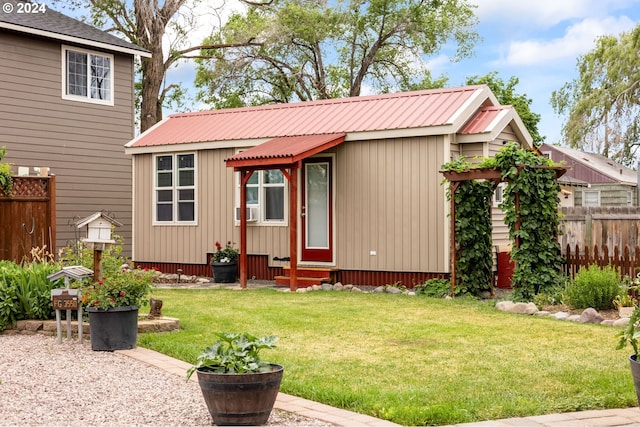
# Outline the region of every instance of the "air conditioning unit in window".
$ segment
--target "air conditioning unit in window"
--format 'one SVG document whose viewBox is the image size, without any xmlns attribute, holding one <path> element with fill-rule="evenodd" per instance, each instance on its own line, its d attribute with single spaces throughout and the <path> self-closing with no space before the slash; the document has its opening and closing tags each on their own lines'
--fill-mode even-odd
<svg viewBox="0 0 640 427">
<path fill-rule="evenodd" d="M 258 221 L 258 207 L 250 207 L 248 206 L 246 210 L 246 221 L 249 222 L 254 222 Z M 240 220 L 240 207 L 236 207 L 235 210 L 235 220 L 239 222 Z"/>
</svg>

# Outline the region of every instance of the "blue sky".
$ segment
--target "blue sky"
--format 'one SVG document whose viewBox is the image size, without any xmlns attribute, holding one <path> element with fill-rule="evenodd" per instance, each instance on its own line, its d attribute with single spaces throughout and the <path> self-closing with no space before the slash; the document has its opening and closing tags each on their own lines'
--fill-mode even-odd
<svg viewBox="0 0 640 427">
<path fill-rule="evenodd" d="M 577 77 L 576 62 L 579 56 L 593 49 L 595 38 L 604 35 L 614 35 L 630 30 L 640 23 L 640 0 L 476 0 L 479 22 L 478 31 L 483 39 L 476 47 L 474 57 L 457 63 L 450 63 L 446 54 L 429 60 L 429 64 L 434 77 L 443 73 L 449 76 L 449 86 L 463 85 L 467 77 L 474 75 L 482 76 L 494 70 L 506 81 L 512 76 L 518 77 L 520 82 L 516 89 L 518 93 L 523 93 L 533 100 L 531 110 L 541 115 L 539 130 L 548 143 L 561 142 L 561 130 L 563 119 L 555 114 L 550 104 L 551 93 Z"/>
</svg>

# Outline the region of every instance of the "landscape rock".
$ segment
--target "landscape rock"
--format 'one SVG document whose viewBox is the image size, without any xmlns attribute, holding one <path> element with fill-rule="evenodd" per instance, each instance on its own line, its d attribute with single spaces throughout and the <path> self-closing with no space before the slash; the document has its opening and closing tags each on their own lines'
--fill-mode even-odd
<svg viewBox="0 0 640 427">
<path fill-rule="evenodd" d="M 324 283 L 321 285 L 321 289 L 324 291 L 329 291 L 333 290 L 334 287 L 335 286 L 329 283 Z"/>
<path fill-rule="evenodd" d="M 336 282 L 338 283 L 334 284 L 333 289 L 335 291 L 343 291 L 344 289 L 344 287 L 341 282 Z"/>
<path fill-rule="evenodd" d="M 511 301 L 501 301 L 496 304 L 496 308 L 499 310 L 504 311 L 510 311 L 513 306 L 516 305 Z"/>
<path fill-rule="evenodd" d="M 580 322 L 581 316 L 576 314 L 574 315 L 570 315 L 564 320 L 569 321 L 576 322 Z"/>
<path fill-rule="evenodd" d="M 378 286 L 380 287 L 376 287 L 373 291 L 373 293 L 384 293 L 385 291 L 384 286 Z"/>
<path fill-rule="evenodd" d="M 386 289 L 386 293 L 393 294 L 398 294 L 402 293 L 402 290 L 398 288 L 392 286 L 388 286 Z"/>
<path fill-rule="evenodd" d="M 614 327 L 620 327 L 624 328 L 624 327 L 628 326 L 630 319 L 626 317 L 622 318 L 621 318 L 614 321 L 613 324 Z"/>
<path fill-rule="evenodd" d="M 550 317 L 552 317 L 559 320 L 564 320 L 568 318 L 569 317 L 569 313 L 563 312 L 557 312 Z"/>
<path fill-rule="evenodd" d="M 581 314 L 578 321 L 581 323 L 589 323 L 600 324 L 605 318 L 597 312 L 594 308 L 586 308 Z"/>
<path fill-rule="evenodd" d="M 509 311 L 513 313 L 520 314 L 533 314 L 537 312 L 538 310 L 537 306 L 533 303 L 532 302 L 528 303 L 519 302 L 514 304 L 514 305 Z"/>
</svg>

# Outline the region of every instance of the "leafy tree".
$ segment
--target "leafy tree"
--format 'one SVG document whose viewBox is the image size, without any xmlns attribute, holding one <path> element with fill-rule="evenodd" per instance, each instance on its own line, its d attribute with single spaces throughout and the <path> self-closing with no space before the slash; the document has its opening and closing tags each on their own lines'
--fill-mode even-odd
<svg viewBox="0 0 640 427">
<path fill-rule="evenodd" d="M 478 36 L 473 28 L 477 21 L 471 5 L 465 0 L 432 0 L 428 1 L 406 0 L 341 0 L 329 3 L 323 0 L 283 0 L 248 8 L 247 14 L 234 14 L 218 35 L 206 39 L 205 44 L 237 45 L 238 47 L 213 52 L 203 49 L 204 59 L 199 61 L 196 85 L 200 88 L 199 99 L 217 107 L 228 107 L 358 96 L 366 89 L 379 94 L 394 89 L 402 90 L 441 86 L 447 80 L 442 78 L 434 81 L 422 62 L 422 58 L 439 52 L 445 44 L 453 39 L 457 48 L 454 61 L 469 56 Z M 255 43 L 239 45 L 248 39 Z"/>
<path fill-rule="evenodd" d="M 55 4 L 76 10 L 86 10 L 90 15 L 84 19 L 97 27 L 124 37 L 129 41 L 151 52 L 152 58 L 141 58 L 140 67 L 141 81 L 135 85 L 139 92 L 140 130 L 144 131 L 162 119 L 162 106 L 167 102 L 181 102 L 184 91 L 179 85 L 173 84 L 163 87 L 164 79 L 167 71 L 181 60 L 192 59 L 196 53 L 201 57 L 200 50 L 205 49 L 213 51 L 231 46 L 223 43 L 210 43 L 193 46 L 188 45 L 189 32 L 195 27 L 198 17 L 192 9 L 203 0 L 165 0 L 161 4 L 156 0 L 54 0 Z M 169 42 L 167 58 L 163 57 L 166 31 L 170 29 L 175 38 Z M 232 46 L 251 44 L 251 40 L 238 38 Z M 255 4 L 251 1 L 239 0 L 246 4 Z"/>
<path fill-rule="evenodd" d="M 594 151 L 628 166 L 632 164 L 640 137 L 640 126 L 638 119 L 640 112 L 640 24 L 633 31 L 621 33 L 618 37 L 606 36 L 597 39 L 595 48 L 577 60 L 578 77 L 552 93 L 551 103 L 556 113 L 567 117 L 562 131 L 567 143 L 573 147 Z"/>
<path fill-rule="evenodd" d="M 493 71 L 482 77 L 473 75 L 467 79 L 466 84 L 468 85 L 487 84 L 497 98 L 501 105 L 512 105 L 522 120 L 533 139 L 534 143 L 541 144 L 545 141 L 545 137 L 540 135 L 538 127 L 541 118 L 540 114 L 532 112 L 530 108 L 532 101 L 526 94 L 517 94 L 515 88 L 519 83 L 519 79 L 513 75 L 507 82 L 500 78 L 497 71 Z"/>
</svg>

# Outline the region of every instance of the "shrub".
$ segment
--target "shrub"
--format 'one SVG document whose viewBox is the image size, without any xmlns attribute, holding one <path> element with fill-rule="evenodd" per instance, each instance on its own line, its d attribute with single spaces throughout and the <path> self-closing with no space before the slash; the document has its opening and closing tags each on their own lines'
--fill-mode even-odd
<svg viewBox="0 0 640 427">
<path fill-rule="evenodd" d="M 51 290 L 62 283 L 57 282 L 52 283 L 46 277 L 62 268 L 58 264 L 44 260 L 19 265 L 12 262 L 4 261 L 0 263 L 0 331 L 5 329 L 8 324 L 15 324 L 16 320 L 31 319 L 38 319 L 45 320 L 54 318 L 54 312 L 51 302 Z"/>
<path fill-rule="evenodd" d="M 564 294 L 564 302 L 571 307 L 577 309 L 587 308 L 591 307 L 598 310 L 614 308 L 613 301 L 621 291 L 619 271 L 611 266 L 607 266 L 603 268 L 593 264 L 585 268 L 580 269 L 576 274 L 575 279 L 569 282 Z"/>
<path fill-rule="evenodd" d="M 428 297 L 442 298 L 451 294 L 451 287 L 450 280 L 442 279 L 438 278 L 434 278 L 426 281 L 425 283 L 414 286 L 414 292 L 418 295 L 424 295 Z M 458 289 L 456 287 L 456 292 Z"/>
</svg>

